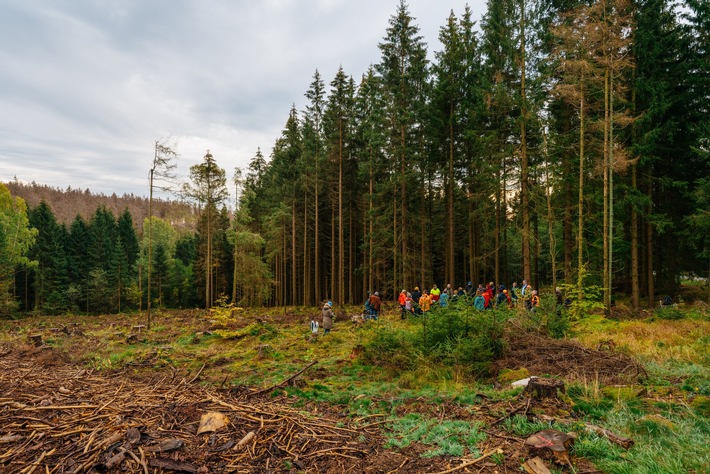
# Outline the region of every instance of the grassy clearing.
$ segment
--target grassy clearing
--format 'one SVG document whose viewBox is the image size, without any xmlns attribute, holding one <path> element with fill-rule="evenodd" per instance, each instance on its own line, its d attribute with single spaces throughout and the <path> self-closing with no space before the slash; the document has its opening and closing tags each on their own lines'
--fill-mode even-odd
<svg viewBox="0 0 710 474">
<path fill-rule="evenodd" d="M 503 350 L 501 332 L 509 317 L 516 317 L 523 327 L 538 333 L 551 330 L 543 314 L 530 317 L 524 314 L 471 313 L 462 308 L 424 318 L 401 320 L 396 312 L 358 328 L 348 320 L 337 319 L 332 334 L 311 339 L 308 322 L 319 311 L 309 308 L 250 310 L 233 313 L 227 307 L 210 312 L 156 313 L 153 329 L 142 331 L 135 343 L 125 339 L 142 320 L 138 315 L 91 317 L 40 318 L 0 322 L 0 342 L 23 340 L 30 334 L 42 333 L 45 343 L 88 367 L 108 373 L 115 370 L 160 372 L 167 369 L 186 379 L 200 372 L 200 383 L 229 387 L 276 385 L 313 361 L 319 362 L 305 373 L 299 384 L 273 391 L 272 396 L 285 396 L 296 406 L 314 408 L 323 403 L 363 424 L 376 423 L 381 426 L 389 449 L 403 450 L 413 448 L 424 457 L 478 455 L 488 440 L 477 414 L 482 405 L 499 403 L 503 410 L 515 403 L 521 389 L 508 389 L 506 376 L 494 381 L 487 378 L 486 366 L 492 355 Z M 632 354 L 642 360 L 650 378 L 635 385 L 605 386 L 593 379 L 568 384 L 568 400 L 576 416 L 634 439 L 636 445 L 627 451 L 583 430 L 583 424 L 546 423 L 516 415 L 500 424 L 510 434 L 522 437 L 550 427 L 579 434 L 572 453 L 588 459 L 606 473 L 651 473 L 710 472 L 707 448 L 710 443 L 710 318 L 706 307 L 680 306 L 665 314 L 655 314 L 640 320 L 616 321 L 593 315 L 574 322 L 569 328 L 574 337 L 588 347 L 602 347 Z M 68 336 L 52 329 L 60 324 L 81 329 L 86 337 Z M 510 378 L 517 378 L 521 368 L 510 367 Z"/>
</svg>

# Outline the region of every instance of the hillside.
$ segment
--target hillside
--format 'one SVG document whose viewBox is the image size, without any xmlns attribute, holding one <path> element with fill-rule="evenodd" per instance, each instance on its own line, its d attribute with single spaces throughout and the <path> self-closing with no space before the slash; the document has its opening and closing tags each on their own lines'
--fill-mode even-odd
<svg viewBox="0 0 710 474">
<path fill-rule="evenodd" d="M 142 231 L 143 220 L 149 215 L 149 202 L 148 198 L 131 194 L 124 194 L 119 197 L 115 193 L 109 196 L 100 193 L 96 194 L 87 189 L 83 190 L 69 187 L 65 190 L 36 183 L 23 183 L 18 181 L 4 182 L 12 195 L 24 199 L 30 208 L 35 207 L 43 200 L 49 205 L 58 221 L 69 226 L 78 214 L 88 221 L 99 206 L 104 206 L 118 216 L 127 208 L 133 217 L 134 224 L 138 232 Z M 197 213 L 195 207 L 188 203 L 169 200 L 153 199 L 153 215 L 167 221 L 178 230 L 194 230 L 197 217 Z"/>
</svg>

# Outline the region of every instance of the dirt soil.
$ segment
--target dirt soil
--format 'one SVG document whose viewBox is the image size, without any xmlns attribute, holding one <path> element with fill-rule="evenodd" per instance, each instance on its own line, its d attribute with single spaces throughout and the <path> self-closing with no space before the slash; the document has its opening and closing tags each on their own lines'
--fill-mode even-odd
<svg viewBox="0 0 710 474">
<path fill-rule="evenodd" d="M 219 390 L 206 388 L 173 372 L 157 376 L 143 376 L 128 372 L 98 373 L 73 364 L 51 348 L 19 344 L 0 346 L 0 473 L 78 473 L 91 472 L 158 473 L 179 472 L 200 474 L 233 472 L 256 473 L 303 472 L 312 473 L 387 473 L 462 472 L 493 473 L 520 472 L 520 460 L 528 457 L 522 439 L 507 435 L 496 426 L 488 428 L 489 439 L 480 447 L 482 453 L 490 454 L 499 449 L 506 456 L 496 464 L 489 457 L 465 467 L 473 458 L 423 458 L 419 455 L 428 448 L 416 445 L 402 450 L 385 449 L 381 418 L 353 418 L 337 406 L 314 404 L 296 410 L 284 396 L 272 397 L 267 393 L 255 397 L 252 391 Z M 547 412 L 554 414 L 560 407 L 521 400 L 518 407 L 506 402 L 484 402 L 475 411 L 463 409 L 452 401 L 435 404 L 415 400 L 402 408 L 403 413 L 415 410 L 441 417 L 479 420 L 489 425 L 517 409 L 520 414 Z M 202 418 L 215 413 L 227 424 L 198 434 Z M 589 463 L 577 458 L 577 468 L 590 469 Z"/>
<path fill-rule="evenodd" d="M 479 393 L 476 405 L 464 406 L 449 398 L 434 403 L 426 398 L 405 400 L 397 404 L 396 417 L 411 413 L 442 420 L 456 419 L 481 422 L 489 438 L 478 446 L 485 458 L 471 464 L 476 456 L 424 458 L 420 455 L 432 447 L 415 444 L 403 449 L 385 448 L 386 414 L 356 417 L 345 406 L 303 401 L 270 391 L 259 394 L 251 387 L 220 388 L 203 382 L 211 378 L 169 367 L 156 372 L 152 363 L 135 362 L 118 371 L 88 369 L 82 359 L 47 346 L 34 347 L 20 336 L 20 321 L 9 332 L 19 335 L 14 341 L 0 346 L 0 474 L 79 473 L 259 473 L 303 472 L 308 473 L 425 473 L 446 472 L 475 473 L 521 473 L 521 463 L 532 456 L 521 439 L 503 430 L 503 420 L 514 414 L 535 418 L 544 415 L 551 419 L 570 416 L 571 408 L 560 401 L 529 401 L 524 397 L 511 401 L 493 400 Z M 496 365 L 496 369 L 526 367 L 532 375 L 552 374 L 568 379 L 583 373 L 595 373 L 610 380 L 634 378 L 639 374 L 634 361 L 611 350 L 592 350 L 570 341 L 557 341 L 515 331 L 507 336 L 507 353 Z M 68 337 L 82 344 L 97 344 L 101 341 L 82 335 L 92 327 L 75 325 L 64 329 Z M 269 323 L 293 324 L 308 320 L 308 315 L 276 314 L 265 316 Z M 202 327 L 192 312 L 174 313 L 175 325 Z M 572 456 L 577 472 L 595 472 L 587 460 Z M 225 425 L 200 429 L 202 419 L 222 420 Z M 116 330 L 127 329 L 108 321 L 98 319 L 93 323 Z M 305 379 L 319 378 L 318 365 L 301 375 Z M 173 336 L 169 326 L 162 336 L 168 344 Z M 545 462 L 552 467 L 552 455 Z"/>
</svg>

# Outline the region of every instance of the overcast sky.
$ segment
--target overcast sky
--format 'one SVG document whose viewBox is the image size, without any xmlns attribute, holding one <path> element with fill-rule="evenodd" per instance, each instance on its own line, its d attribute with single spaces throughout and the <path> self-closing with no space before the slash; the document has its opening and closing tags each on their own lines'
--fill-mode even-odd
<svg viewBox="0 0 710 474">
<path fill-rule="evenodd" d="M 90 188 L 94 193 L 147 195 L 147 179 L 155 140 L 171 136 L 177 141 L 178 173 L 186 178 L 190 166 L 200 161 L 208 148 L 230 179 L 235 167 L 246 167 L 259 146 L 267 158 L 286 121 L 292 103 L 302 111 L 306 102 L 304 95 L 317 68 L 328 85 L 340 66 L 358 81 L 369 65 L 380 61 L 379 45 L 400 0 L 0 0 L 0 181 L 21 180 L 63 188 Z M 479 22 L 486 0 L 409 0 L 408 6 L 428 47 L 430 59 L 440 48 L 438 33 L 452 9 L 459 16 L 468 2 Z"/>
</svg>

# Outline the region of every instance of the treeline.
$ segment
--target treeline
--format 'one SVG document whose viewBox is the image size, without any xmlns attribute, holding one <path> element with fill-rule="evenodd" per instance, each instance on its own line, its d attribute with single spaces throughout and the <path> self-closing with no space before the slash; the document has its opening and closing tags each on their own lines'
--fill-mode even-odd
<svg viewBox="0 0 710 474">
<path fill-rule="evenodd" d="M 115 193 L 109 196 L 86 189 L 80 189 L 69 187 L 62 189 L 40 184 L 34 182 L 26 183 L 16 180 L 5 183 L 12 195 L 23 199 L 30 208 L 38 206 L 43 200 L 51 207 L 58 222 L 69 226 L 78 214 L 87 222 L 98 207 L 103 206 L 117 216 L 127 209 L 133 217 L 138 232 L 142 232 L 143 219 L 149 215 L 149 199 L 131 194 L 116 195 Z M 189 230 L 194 232 L 197 216 L 197 209 L 190 204 L 183 201 L 173 200 L 153 199 L 153 215 L 169 222 L 180 231 Z"/>
<path fill-rule="evenodd" d="M 199 209 L 195 233 L 178 233 L 174 225 L 154 217 L 136 239 L 128 210 L 119 216 L 100 206 L 89 220 L 78 218 L 68 226 L 57 224 L 45 202 L 27 209 L 23 201 L 1 194 L 0 294 L 6 295 L 4 308 L 47 311 L 78 310 L 93 312 L 152 306 L 211 306 L 220 300 L 241 304 L 314 305 L 328 297 L 337 303 L 360 303 L 369 289 L 391 298 L 407 287 L 488 282 L 505 285 L 525 279 L 535 287 L 564 283 L 579 298 L 591 284 L 602 289 L 607 308 L 616 293 L 628 294 L 634 307 L 655 302 L 657 293 L 674 294 L 683 275 L 709 276 L 710 254 L 710 3 L 704 1 L 632 0 L 491 0 L 478 28 L 469 9 L 451 14 L 440 30 L 441 49 L 429 63 L 426 45 L 405 2 L 399 5 L 379 46 L 382 57 L 357 81 L 341 67 L 327 84 L 317 70 L 307 91 L 304 111 L 292 107 L 267 160 L 259 149 L 244 174 L 238 169 L 233 178 L 239 206 L 228 211 L 226 173 L 208 151 L 201 164 L 193 166 L 181 195 Z M 168 172 L 172 150 L 157 145 L 152 172 Z"/>
</svg>

